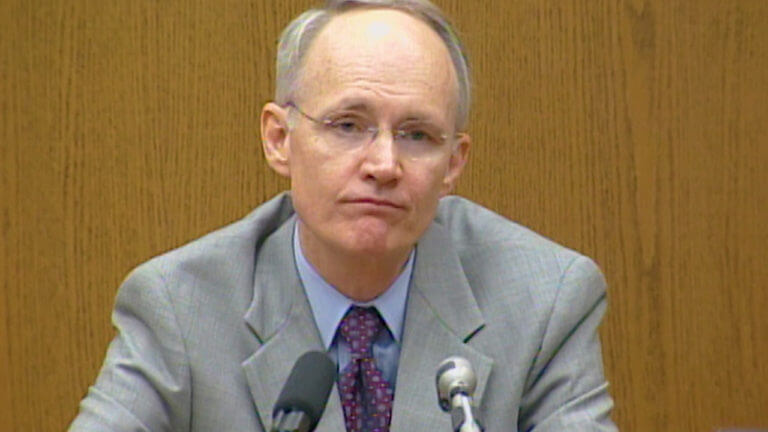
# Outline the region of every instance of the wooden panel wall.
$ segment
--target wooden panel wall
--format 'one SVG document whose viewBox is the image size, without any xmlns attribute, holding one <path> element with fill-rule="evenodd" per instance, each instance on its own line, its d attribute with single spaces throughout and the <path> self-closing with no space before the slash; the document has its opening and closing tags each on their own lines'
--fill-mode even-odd
<svg viewBox="0 0 768 432">
<path fill-rule="evenodd" d="M 597 259 L 608 275 L 611 307 L 603 328 L 606 364 L 617 406 L 615 417 L 624 431 L 710 431 L 719 426 L 768 426 L 768 268 L 766 264 L 768 237 L 768 2 L 761 0 L 547 0 L 477 1 L 445 0 L 438 2 L 456 19 L 474 60 L 476 101 L 471 129 L 475 139 L 471 165 L 457 191 Z M 282 26 L 312 2 L 256 0 L 194 1 L 4 0 L 0 6 L 0 343 L 0 430 L 53 431 L 65 428 L 97 372 L 112 332 L 109 315 L 116 288 L 126 273 L 139 262 L 237 218 L 287 185 L 268 171 L 259 152 L 258 114 L 272 92 L 274 43 Z"/>
</svg>

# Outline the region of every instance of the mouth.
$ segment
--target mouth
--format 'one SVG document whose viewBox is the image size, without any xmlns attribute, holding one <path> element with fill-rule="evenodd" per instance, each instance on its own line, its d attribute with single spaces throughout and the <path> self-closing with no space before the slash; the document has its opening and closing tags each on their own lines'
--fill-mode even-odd
<svg viewBox="0 0 768 432">
<path fill-rule="evenodd" d="M 354 204 L 362 206 L 368 206 L 374 208 L 385 208 L 402 210 L 406 207 L 395 202 L 389 200 L 377 198 L 371 198 L 363 197 L 361 198 L 354 198 L 345 200 L 342 202 L 349 204 Z"/>
</svg>

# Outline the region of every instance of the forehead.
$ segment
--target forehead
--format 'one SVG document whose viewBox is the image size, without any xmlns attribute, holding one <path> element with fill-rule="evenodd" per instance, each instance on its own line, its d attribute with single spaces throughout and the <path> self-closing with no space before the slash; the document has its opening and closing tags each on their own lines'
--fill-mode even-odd
<svg viewBox="0 0 768 432">
<path fill-rule="evenodd" d="M 316 38 L 305 57 L 300 88 L 302 100 L 319 108 L 337 101 L 354 99 L 377 104 L 400 106 L 417 105 L 424 110 L 453 115 L 457 101 L 457 83 L 452 62 L 448 51 L 439 35 L 424 22 L 401 11 L 386 9 L 364 9 L 344 13 L 332 18 Z"/>
</svg>

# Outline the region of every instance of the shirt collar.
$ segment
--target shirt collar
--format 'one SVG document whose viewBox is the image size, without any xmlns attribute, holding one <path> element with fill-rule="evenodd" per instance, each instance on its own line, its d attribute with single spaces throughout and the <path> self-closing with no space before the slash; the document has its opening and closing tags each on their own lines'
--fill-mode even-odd
<svg viewBox="0 0 768 432">
<path fill-rule="evenodd" d="M 327 282 L 323 278 L 305 257 L 298 236 L 299 223 L 298 219 L 294 229 L 293 241 L 294 257 L 298 272 L 308 298 L 317 326 L 326 349 L 330 348 L 337 328 L 350 306 L 354 305 L 363 306 L 375 306 L 396 341 L 400 342 L 401 338 L 405 309 L 415 256 L 415 249 L 410 255 L 401 273 L 389 288 L 383 293 L 369 302 L 357 302 L 343 295 Z"/>
</svg>

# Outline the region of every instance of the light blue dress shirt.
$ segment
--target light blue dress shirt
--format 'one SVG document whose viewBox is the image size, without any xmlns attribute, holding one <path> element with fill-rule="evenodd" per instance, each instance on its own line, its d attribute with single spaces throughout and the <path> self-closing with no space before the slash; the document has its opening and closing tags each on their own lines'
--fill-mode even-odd
<svg viewBox="0 0 768 432">
<path fill-rule="evenodd" d="M 396 379 L 405 310 L 416 251 L 411 252 L 409 258 L 400 275 L 386 291 L 371 301 L 363 303 L 355 301 L 343 295 L 327 282 L 307 260 L 302 251 L 298 233 L 299 221 L 297 220 L 294 230 L 293 242 L 295 262 L 325 348 L 340 372 L 350 362 L 351 356 L 349 347 L 345 340 L 337 334 L 337 327 L 352 304 L 365 307 L 375 306 L 387 326 L 387 331 L 381 331 L 374 342 L 373 351 L 374 358 L 384 377 L 394 388 Z"/>
</svg>

